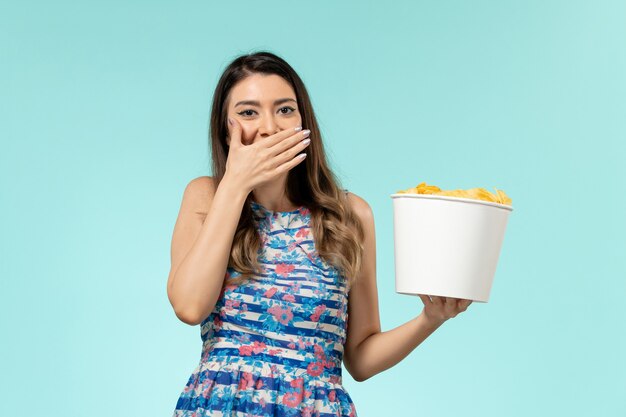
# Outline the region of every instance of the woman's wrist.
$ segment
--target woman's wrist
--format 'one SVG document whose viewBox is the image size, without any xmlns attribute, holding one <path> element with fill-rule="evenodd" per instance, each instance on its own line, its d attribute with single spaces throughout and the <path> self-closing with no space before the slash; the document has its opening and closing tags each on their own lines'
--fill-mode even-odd
<svg viewBox="0 0 626 417">
<path fill-rule="evenodd" d="M 224 188 L 228 189 L 230 194 L 234 194 L 243 195 L 244 200 L 247 197 L 251 190 L 246 189 L 237 179 L 237 178 L 226 173 L 222 179 L 220 185 L 223 184 Z"/>
<path fill-rule="evenodd" d="M 446 319 L 438 319 L 430 317 L 426 314 L 424 310 L 423 309 L 420 315 L 416 318 L 424 323 L 425 327 L 426 326 L 433 329 L 436 329 L 445 323 Z"/>
</svg>

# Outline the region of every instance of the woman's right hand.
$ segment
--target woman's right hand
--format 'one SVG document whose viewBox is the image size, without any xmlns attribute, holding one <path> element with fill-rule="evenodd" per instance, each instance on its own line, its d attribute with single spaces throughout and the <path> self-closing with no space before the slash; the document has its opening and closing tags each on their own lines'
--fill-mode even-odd
<svg viewBox="0 0 626 417">
<path fill-rule="evenodd" d="M 249 193 L 255 188 L 290 170 L 305 159 L 300 152 L 310 144 L 302 142 L 310 134 L 309 130 L 297 131 L 293 128 L 286 129 L 249 145 L 244 145 L 241 141 L 242 127 L 236 120 L 229 119 L 230 127 L 230 141 L 225 175 L 235 181 Z"/>
</svg>

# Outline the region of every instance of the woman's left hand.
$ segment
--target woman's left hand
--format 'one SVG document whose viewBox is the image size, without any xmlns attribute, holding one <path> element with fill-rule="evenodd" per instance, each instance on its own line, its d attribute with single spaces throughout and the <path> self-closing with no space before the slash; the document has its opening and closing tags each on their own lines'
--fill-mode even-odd
<svg viewBox="0 0 626 417">
<path fill-rule="evenodd" d="M 429 321 L 435 324 L 441 324 L 450 318 L 454 318 L 460 313 L 465 311 L 472 302 L 472 300 L 460 299 L 448 297 L 443 297 L 418 294 L 424 304 L 424 309 L 422 313 L 427 319 Z"/>
</svg>

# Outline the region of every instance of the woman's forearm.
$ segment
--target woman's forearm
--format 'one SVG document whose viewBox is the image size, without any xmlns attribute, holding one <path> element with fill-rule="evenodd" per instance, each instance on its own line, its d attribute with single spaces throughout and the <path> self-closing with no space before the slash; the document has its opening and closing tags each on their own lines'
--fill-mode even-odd
<svg viewBox="0 0 626 417">
<path fill-rule="evenodd" d="M 444 322 L 431 322 L 422 312 L 421 314 L 407 322 L 391 330 L 373 334 L 366 338 L 357 348 L 351 362 L 358 368 L 353 371 L 359 381 L 363 381 L 383 371 L 392 367 L 401 361 L 438 328 Z"/>
<path fill-rule="evenodd" d="M 233 240 L 243 205 L 247 196 L 247 192 L 241 191 L 241 187 L 235 185 L 225 176 L 218 186 L 210 204 L 207 215 L 193 245 L 177 269 L 171 283 L 168 287 L 168 295 L 178 317 L 188 324 L 199 324 L 213 309 L 219 296 L 225 277 Z"/>
</svg>

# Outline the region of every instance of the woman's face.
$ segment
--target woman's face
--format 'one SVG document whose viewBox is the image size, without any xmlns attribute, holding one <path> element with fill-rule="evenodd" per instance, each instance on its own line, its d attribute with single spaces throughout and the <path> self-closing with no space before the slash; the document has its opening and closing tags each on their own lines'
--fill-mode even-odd
<svg viewBox="0 0 626 417">
<path fill-rule="evenodd" d="M 294 90 L 281 76 L 273 75 L 254 74 L 239 82 L 231 89 L 227 112 L 229 118 L 237 120 L 242 127 L 242 133 L 241 142 L 247 145 L 272 135 L 280 131 L 301 126 L 302 120 L 298 107 Z M 230 137 L 226 141 L 230 145 Z"/>
</svg>

